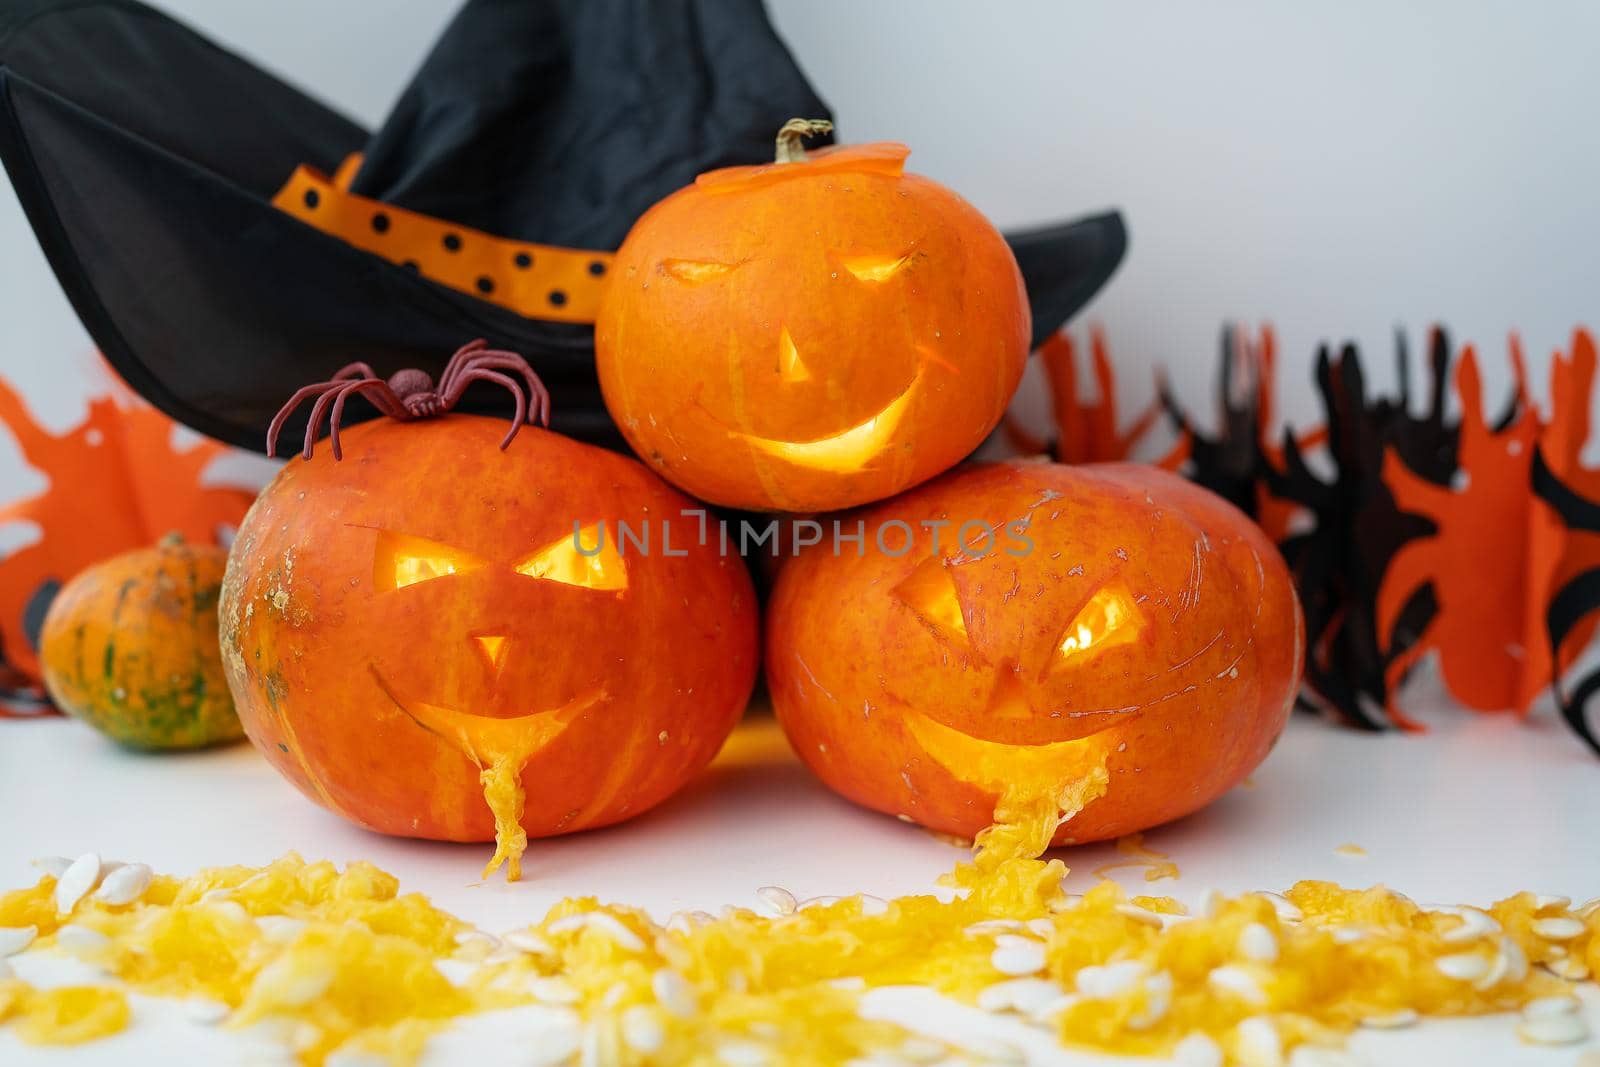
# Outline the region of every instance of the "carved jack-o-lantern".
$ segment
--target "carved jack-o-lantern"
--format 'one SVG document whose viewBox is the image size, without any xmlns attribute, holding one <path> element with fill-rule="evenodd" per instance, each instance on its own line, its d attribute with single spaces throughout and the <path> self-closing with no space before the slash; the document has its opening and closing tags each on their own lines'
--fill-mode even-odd
<svg viewBox="0 0 1600 1067">
<path fill-rule="evenodd" d="M 828 784 L 854 801 L 945 831 L 971 836 L 990 823 L 998 798 L 1010 788 L 1054 790 L 1102 767 L 1109 773 L 1108 791 L 1060 831 L 1060 838 L 1088 841 L 1131 832 L 1192 812 L 1241 780 L 1265 756 L 1285 721 L 1300 679 L 1303 655 L 1299 605 L 1279 553 L 1247 518 L 1218 497 L 1158 469 L 1126 465 L 1067 466 L 1022 462 L 968 468 L 840 521 L 865 523 L 865 551 L 816 545 L 783 568 L 769 611 L 766 665 L 775 708 L 797 751 Z"/>
<path fill-rule="evenodd" d="M 637 814 L 666 798 L 713 756 L 745 705 L 758 664 L 756 606 L 742 561 L 696 544 L 693 522 L 678 521 L 663 544 L 662 522 L 695 505 L 630 459 L 539 430 L 525 429 L 503 453 L 504 422 L 452 414 L 429 422 L 371 422 L 343 433 L 343 461 L 326 454 L 291 460 L 250 510 L 235 542 L 220 605 L 224 659 L 245 731 L 275 766 L 312 799 L 359 824 L 385 833 L 461 841 L 498 839 L 513 878 L 523 839 L 603 825 Z M 619 521 L 653 539 L 618 543 Z"/>
<path fill-rule="evenodd" d="M 939 473 L 967 455 L 998 422 L 1021 376 L 1029 340 L 1028 304 L 1016 264 L 1003 238 L 981 214 L 949 189 L 904 170 L 905 145 L 877 144 L 804 152 L 782 136 L 778 163 L 713 171 L 650 209 L 635 225 L 617 255 L 596 331 L 598 369 L 608 408 L 635 451 L 668 479 L 706 501 L 758 510 L 820 511 L 881 499 Z"/>
</svg>

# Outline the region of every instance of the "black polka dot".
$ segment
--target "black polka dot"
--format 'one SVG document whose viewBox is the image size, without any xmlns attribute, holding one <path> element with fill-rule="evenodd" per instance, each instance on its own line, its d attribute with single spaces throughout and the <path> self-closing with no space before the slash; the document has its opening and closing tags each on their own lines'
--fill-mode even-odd
<svg viewBox="0 0 1600 1067">
<path fill-rule="evenodd" d="M 548 295 L 549 302 L 554 306 L 559 307 L 564 305 L 567 301 L 567 294 L 561 290 L 552 290 Z"/>
<path fill-rule="evenodd" d="M 303 199 L 307 208 L 315 209 L 318 205 L 320 201 L 320 197 L 318 193 L 315 189 L 307 189 L 304 194 Z"/>
<path fill-rule="evenodd" d="M 588 265 L 588 270 L 589 274 L 596 277 L 603 276 L 606 272 L 606 265 L 603 261 L 591 261 Z"/>
<path fill-rule="evenodd" d="M 495 287 L 493 280 L 486 276 L 481 276 L 476 279 L 476 287 L 481 293 L 488 294 L 493 292 Z"/>
<path fill-rule="evenodd" d="M 420 272 L 420 267 L 416 260 L 408 259 L 403 262 L 402 266 L 407 269 L 413 272 Z"/>
<path fill-rule="evenodd" d="M 385 213 L 379 212 L 374 214 L 371 220 L 372 229 L 376 232 L 382 234 L 388 232 L 390 225 L 390 217 Z"/>
<path fill-rule="evenodd" d="M 513 262 L 518 269 L 526 269 L 530 268 L 533 262 L 533 258 L 530 253 L 522 252 L 515 255 Z"/>
<path fill-rule="evenodd" d="M 459 250 L 462 246 L 462 241 L 460 235 L 453 233 L 447 233 L 443 238 L 443 246 L 449 251 L 454 252 Z"/>
</svg>

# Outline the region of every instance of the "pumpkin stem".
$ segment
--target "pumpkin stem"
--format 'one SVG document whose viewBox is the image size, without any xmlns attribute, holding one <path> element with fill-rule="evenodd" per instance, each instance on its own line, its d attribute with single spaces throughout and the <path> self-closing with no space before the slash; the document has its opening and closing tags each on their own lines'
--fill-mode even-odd
<svg viewBox="0 0 1600 1067">
<path fill-rule="evenodd" d="M 834 125 L 830 120 L 793 118 L 784 123 L 777 134 L 775 162 L 780 164 L 801 162 L 805 160 L 804 140 L 810 137 L 831 133 Z"/>
<path fill-rule="evenodd" d="M 158 547 L 164 549 L 172 549 L 182 547 L 185 543 L 185 539 L 181 531 L 177 530 L 171 530 L 164 534 L 158 541 Z"/>
</svg>

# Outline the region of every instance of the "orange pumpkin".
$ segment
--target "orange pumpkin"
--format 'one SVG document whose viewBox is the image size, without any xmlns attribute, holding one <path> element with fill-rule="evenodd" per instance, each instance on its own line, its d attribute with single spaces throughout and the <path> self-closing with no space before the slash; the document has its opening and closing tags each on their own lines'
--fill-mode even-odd
<svg viewBox="0 0 1600 1067">
<path fill-rule="evenodd" d="M 757 667 L 757 615 L 750 579 L 740 560 L 699 544 L 679 511 L 696 506 L 631 459 L 540 430 L 526 429 L 501 453 L 506 424 L 482 417 L 450 415 L 409 424 L 380 419 L 343 432 L 343 461 L 326 453 L 290 461 L 252 507 L 233 547 L 220 604 L 223 656 L 244 729 L 272 763 L 310 798 L 364 827 L 396 835 L 460 841 L 500 841 L 491 869 L 506 859 L 513 879 L 525 839 L 605 825 L 643 812 L 669 796 L 711 759 L 745 707 Z M 634 540 L 619 540 L 619 522 L 628 524 Z"/>
<path fill-rule="evenodd" d="M 1029 312 L 1020 272 L 1004 239 L 978 211 L 946 187 L 903 170 L 908 148 L 891 142 L 802 152 L 797 140 L 808 124 L 790 123 L 781 137 L 778 163 L 712 171 L 650 209 L 634 226 L 618 253 L 595 332 L 599 376 L 609 411 L 636 452 L 668 480 L 712 503 L 757 510 L 817 511 L 879 500 L 934 476 L 968 455 L 996 425 L 1019 381 L 1028 352 Z"/>
<path fill-rule="evenodd" d="M 1058 832 L 1057 842 L 1103 840 L 1192 813 L 1237 783 L 1265 757 L 1286 720 L 1300 680 L 1303 656 L 1301 615 L 1290 578 L 1278 552 L 1246 517 L 1217 496 L 1156 468 L 1117 464 L 1076 466 L 1014 462 L 963 469 L 888 502 L 842 517 L 847 533 L 864 523 L 865 550 L 815 545 L 783 567 L 769 608 L 766 663 L 774 707 L 796 750 L 826 783 L 855 802 L 968 837 L 990 824 L 998 800 L 1011 788 L 1055 790 L 1104 767 L 1108 789 Z"/>
</svg>

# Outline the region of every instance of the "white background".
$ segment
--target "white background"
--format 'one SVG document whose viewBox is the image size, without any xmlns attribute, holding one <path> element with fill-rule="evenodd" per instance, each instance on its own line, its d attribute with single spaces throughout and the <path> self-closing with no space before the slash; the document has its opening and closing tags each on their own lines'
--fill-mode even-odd
<svg viewBox="0 0 1600 1067">
<path fill-rule="evenodd" d="M 959 0 L 771 0 L 773 19 L 851 140 L 898 138 L 914 147 L 913 167 L 955 187 L 1006 228 L 1116 205 L 1125 211 L 1133 237 L 1126 265 L 1087 315 L 1107 325 L 1129 407 L 1151 395 L 1151 367 L 1165 364 L 1190 407 L 1209 413 L 1217 334 L 1223 319 L 1274 320 L 1282 337 L 1285 415 L 1305 423 L 1318 414 L 1309 387 L 1309 359 L 1317 340 L 1354 338 L 1366 348 L 1378 382 L 1388 383 L 1392 328 L 1441 320 L 1488 349 L 1486 380 L 1497 401 L 1507 381 L 1503 355 L 1507 330 L 1522 330 L 1541 397 L 1547 354 L 1600 305 L 1600 115 L 1600 5 L 1581 2 L 1352 2 L 1335 5 L 1017 2 L 981 5 Z M 174 0 L 166 6 L 202 30 L 370 125 L 377 124 L 455 8 L 454 0 L 273 0 Z M 90 344 L 57 287 L 8 188 L 0 187 L 0 372 L 22 386 L 47 424 L 61 429 L 81 418 Z M 0 434 L 0 500 L 36 484 Z M 0 550 L 19 536 L 0 530 Z"/>
<path fill-rule="evenodd" d="M 1302 422 L 1316 417 L 1306 371 L 1317 340 L 1355 338 L 1385 384 L 1392 328 L 1440 319 L 1488 350 L 1486 379 L 1497 397 L 1505 386 L 1504 335 L 1515 326 L 1527 342 L 1539 397 L 1547 354 L 1600 305 L 1600 146 L 1595 103 L 1600 97 L 1600 5 L 1575 2 L 1277 5 L 1265 3 L 975 4 L 958 0 L 773 0 L 775 21 L 852 141 L 894 137 L 914 146 L 913 167 L 953 186 L 1008 228 L 1117 205 L 1133 233 L 1128 262 L 1087 314 L 1108 327 L 1129 408 L 1149 397 L 1151 367 L 1163 363 L 1192 407 L 1207 407 L 1221 321 L 1273 319 L 1281 334 L 1286 415 Z M 244 748 L 176 763 L 167 792 L 151 792 L 148 774 L 74 723 L 17 724 L 0 751 L 0 798 L 28 797 L 29 817 L 6 831 L 0 887 L 28 880 L 25 855 L 92 849 L 184 872 L 204 863 L 265 861 L 290 846 L 339 860 L 369 856 L 491 929 L 527 921 L 559 894 L 596 891 L 657 909 L 750 901 L 756 885 L 780 882 L 801 893 L 922 890 L 954 853 L 909 827 L 851 810 L 798 771 L 698 785 L 655 815 L 616 830 L 533 848 L 523 887 L 468 886 L 481 851 L 378 839 L 306 805 Z M 1426 900 L 1484 900 L 1524 887 L 1589 897 L 1600 883 L 1588 822 L 1597 793 L 1593 761 L 1546 713 L 1531 727 L 1455 713 L 1433 738 L 1375 739 L 1301 721 L 1249 790 L 1151 836 L 1185 871 L 1173 893 L 1194 901 L 1208 888 L 1267 888 L 1302 876 L 1386 882 Z M 377 123 L 455 7 L 449 0 L 176 0 L 170 9 L 371 126 Z M 49 427 L 71 426 L 93 384 L 88 341 L 58 290 L 8 188 L 0 187 L 0 372 L 23 388 Z M 1504 1019 L 1388 1036 L 1363 1048 L 1368 1063 L 1571 1063 L 1575 1053 L 1518 1049 Z M 82 1048 L 79 1063 L 139 1062 L 161 1048 L 145 1035 Z M 0 434 L 0 501 L 38 484 Z M 1107 848 L 1067 857 L 1080 873 L 1110 857 Z M 1365 862 L 1334 855 L 1346 840 L 1367 846 Z M 0 529 L 0 552 L 30 534 Z M 205 823 L 175 836 L 172 818 Z M 217 802 L 194 809 L 195 787 Z M 238 834 L 245 818 L 264 830 Z"/>
</svg>

